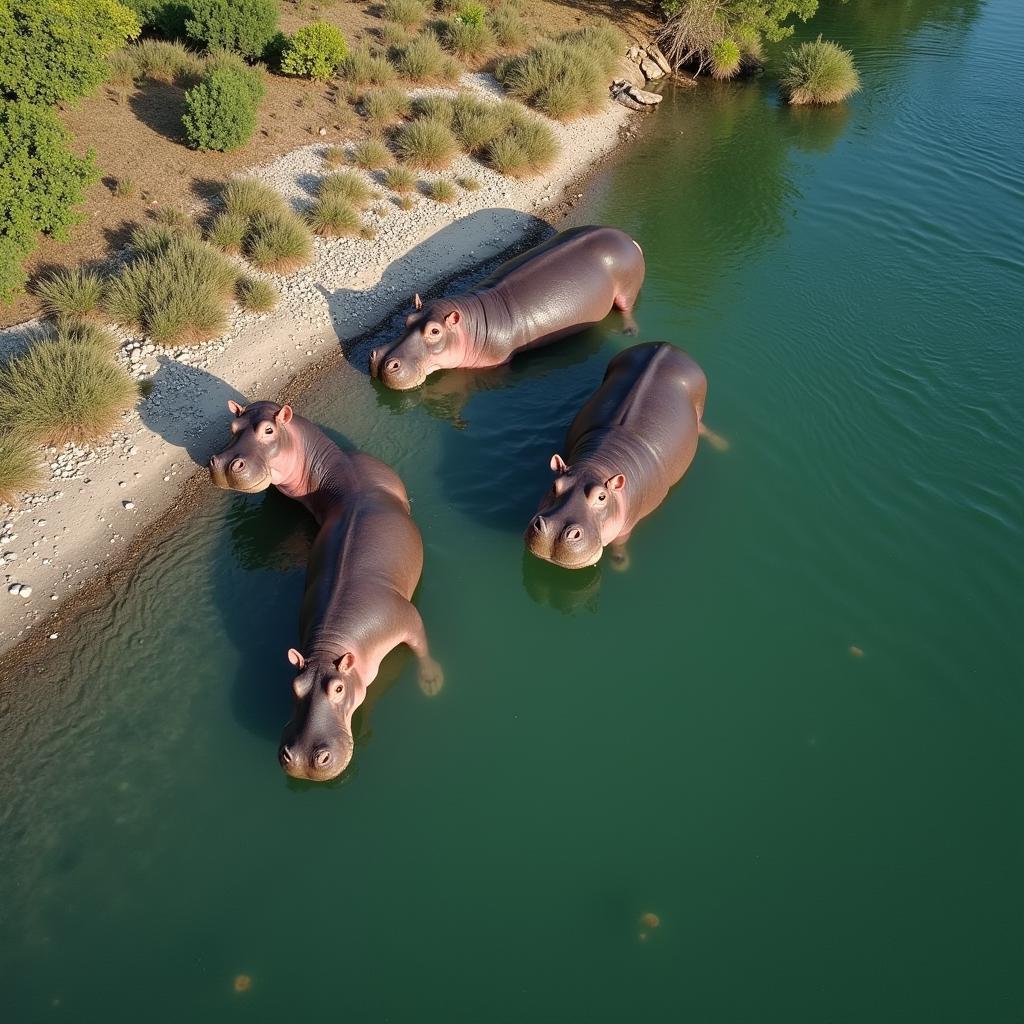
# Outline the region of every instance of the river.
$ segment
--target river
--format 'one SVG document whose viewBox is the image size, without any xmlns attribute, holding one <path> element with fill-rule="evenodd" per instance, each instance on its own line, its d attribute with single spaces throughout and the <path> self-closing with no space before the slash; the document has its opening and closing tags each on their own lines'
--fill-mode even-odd
<svg viewBox="0 0 1024 1024">
<path fill-rule="evenodd" d="M 521 538 L 572 415 L 626 339 L 619 320 L 479 377 L 450 373 L 411 397 L 385 394 L 349 368 L 300 408 L 339 436 L 384 458 L 404 476 L 426 544 L 426 567 L 417 600 L 447 680 L 438 697 L 421 695 L 409 655 L 392 655 L 357 721 L 357 758 L 343 778 L 324 787 L 288 781 L 276 764 L 310 527 L 281 496 L 210 495 L 3 697 L 0 965 L 4 1019 L 161 1022 L 258 1020 L 445 1021 L 959 1022 L 1020 1021 L 1024 830 L 1020 801 L 1024 712 L 1024 351 L 1021 334 L 1024 275 L 1024 8 L 1015 0 L 853 0 L 825 8 L 797 37 L 825 34 L 855 51 L 864 89 L 840 110 L 787 110 L 775 92 L 773 63 L 758 82 L 670 90 L 652 125 L 593 185 L 582 219 L 624 227 L 643 243 L 649 270 L 637 313 L 642 338 L 670 340 L 691 352 L 710 378 L 707 423 L 730 443 L 724 453 L 705 446 L 662 508 L 633 533 L 630 569 L 566 573 L 524 558 Z"/>
</svg>

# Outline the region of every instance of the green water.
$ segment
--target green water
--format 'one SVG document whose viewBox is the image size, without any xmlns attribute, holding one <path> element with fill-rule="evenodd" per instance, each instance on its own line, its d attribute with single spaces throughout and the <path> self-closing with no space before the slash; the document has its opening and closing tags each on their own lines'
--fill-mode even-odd
<svg viewBox="0 0 1024 1024">
<path fill-rule="evenodd" d="M 1024 11 L 1015 0 L 852 3 L 826 9 L 802 35 L 822 33 L 856 50 L 865 89 L 841 112 L 782 109 L 768 75 L 759 83 L 671 93 L 646 137 L 595 185 L 582 219 L 620 225 L 643 242 L 649 270 L 638 313 L 642 338 L 674 340 L 702 362 L 710 382 L 707 422 L 731 442 L 726 454 L 703 448 L 683 483 L 632 539 L 632 569 L 570 575 L 524 559 L 520 540 L 570 416 L 626 340 L 614 324 L 470 383 L 453 374 L 413 399 L 378 394 L 356 370 L 301 410 L 395 465 L 406 481 L 426 544 L 426 570 L 417 600 L 448 679 L 438 698 L 422 696 L 406 653 L 390 657 L 358 722 L 356 762 L 335 785 L 290 783 L 276 765 L 309 529 L 287 500 L 210 494 L 204 506 L 2 698 L 5 779 L 0 790 L 0 1012 L 6 1021 L 429 1021 L 996 1022 L 1021 1021 L 1024 822 L 1021 811 L 1024 363 L 1022 348 Z M 651 912 L 661 923 L 642 940 L 640 915 Z"/>
</svg>

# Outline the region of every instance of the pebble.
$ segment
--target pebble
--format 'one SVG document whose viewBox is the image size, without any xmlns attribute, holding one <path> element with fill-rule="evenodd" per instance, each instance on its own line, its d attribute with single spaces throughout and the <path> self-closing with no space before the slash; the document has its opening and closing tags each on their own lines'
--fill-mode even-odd
<svg viewBox="0 0 1024 1024">
<path fill-rule="evenodd" d="M 52 633 L 48 636 L 50 640 L 55 640 L 59 637 L 59 633 Z"/>
<path fill-rule="evenodd" d="M 135 508 L 135 502 L 128 500 L 121 503 L 124 509 L 130 511 Z"/>
</svg>

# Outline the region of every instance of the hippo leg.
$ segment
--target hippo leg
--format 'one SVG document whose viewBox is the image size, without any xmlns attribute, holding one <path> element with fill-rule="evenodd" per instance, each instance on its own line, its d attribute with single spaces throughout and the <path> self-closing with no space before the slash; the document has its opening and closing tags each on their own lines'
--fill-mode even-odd
<svg viewBox="0 0 1024 1024">
<path fill-rule="evenodd" d="M 623 572 L 629 569 L 631 563 L 628 551 L 626 545 L 629 538 L 629 533 L 613 541 L 609 546 L 609 558 L 612 569 L 619 572 Z"/>
<path fill-rule="evenodd" d="M 444 675 L 441 666 L 430 656 L 425 629 L 418 611 L 410 603 L 410 631 L 405 641 L 417 657 L 419 664 L 418 684 L 423 693 L 429 697 L 436 696 L 443 687 Z"/>
<path fill-rule="evenodd" d="M 629 296 L 627 295 L 619 294 L 615 297 L 613 305 L 621 312 L 622 316 L 623 326 L 622 333 L 627 336 L 637 336 L 639 332 L 637 323 L 632 314 L 632 309 L 635 303 L 636 295 Z"/>
</svg>

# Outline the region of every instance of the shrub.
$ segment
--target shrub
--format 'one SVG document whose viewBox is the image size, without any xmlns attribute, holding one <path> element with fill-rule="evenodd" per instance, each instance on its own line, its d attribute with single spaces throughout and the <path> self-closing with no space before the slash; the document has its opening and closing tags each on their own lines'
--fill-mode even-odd
<svg viewBox="0 0 1024 1024">
<path fill-rule="evenodd" d="M 391 164 L 393 159 L 390 151 L 384 143 L 376 139 L 369 139 L 359 143 L 353 148 L 351 158 L 353 163 L 366 170 L 379 170 Z"/>
<path fill-rule="evenodd" d="M 225 211 L 218 215 L 212 224 L 208 233 L 208 241 L 217 248 L 226 253 L 233 254 L 240 254 L 250 220 L 246 217 L 238 214 Z"/>
<path fill-rule="evenodd" d="M 324 82 L 332 78 L 347 55 L 347 44 L 344 36 L 336 26 L 323 22 L 316 22 L 303 27 L 291 37 L 280 61 L 281 72 L 289 75 L 306 76 L 316 81 Z"/>
<path fill-rule="evenodd" d="M 442 123 L 450 127 L 454 117 L 454 105 L 453 98 L 447 95 L 433 93 L 429 93 L 418 97 L 412 101 L 412 110 L 416 117 L 431 119 Z"/>
<path fill-rule="evenodd" d="M 345 201 L 357 209 L 363 209 L 375 195 L 363 177 L 357 173 L 348 170 L 325 177 L 321 182 L 318 191 L 318 198 L 333 198 Z"/>
<path fill-rule="evenodd" d="M 209 245 L 192 235 L 181 235 L 163 226 L 164 240 L 153 230 L 136 231 L 132 238 L 133 260 L 108 284 L 104 309 L 112 319 L 123 325 L 136 325 L 161 345 L 194 344 L 223 332 L 227 325 L 226 303 L 234 288 L 238 272 L 233 264 Z"/>
<path fill-rule="evenodd" d="M 455 187 L 451 182 L 444 179 L 437 179 L 427 184 L 426 192 L 429 197 L 435 201 L 446 204 L 454 202 L 457 197 L 457 192 Z"/>
<path fill-rule="evenodd" d="M 488 145 L 485 154 L 486 161 L 502 174 L 518 177 L 523 177 L 542 172 L 552 164 L 558 154 L 558 144 L 553 132 L 547 125 L 517 108 L 502 112 L 506 118 L 504 131 Z"/>
<path fill-rule="evenodd" d="M 481 187 L 481 183 L 475 177 L 467 176 L 465 177 L 459 177 L 457 180 L 457 184 L 466 191 L 478 191 Z"/>
<path fill-rule="evenodd" d="M 503 117 L 503 111 L 500 105 L 482 101 L 466 96 L 459 96 L 453 103 L 453 111 L 452 126 L 454 134 L 463 150 L 472 155 L 477 155 L 485 150 L 488 144 L 502 132 L 507 118 Z"/>
<path fill-rule="evenodd" d="M 444 29 L 445 40 L 449 48 L 455 53 L 464 58 L 481 58 L 492 52 L 497 47 L 494 33 L 489 25 L 485 23 L 467 22 L 458 17 L 448 22 Z"/>
<path fill-rule="evenodd" d="M 128 40 L 138 36 L 141 27 L 134 12 L 115 0 L 18 0 L 0 5 L 0 38 L 3 42 L 0 60 L 0 96 L 47 105 L 70 99 L 91 91 L 106 78 L 108 58 Z"/>
<path fill-rule="evenodd" d="M 166 42 L 147 39 L 132 47 L 130 52 L 134 55 L 140 76 L 147 79 L 172 83 L 182 86 L 187 86 L 198 82 L 202 77 L 205 66 L 202 58 L 178 42 Z"/>
<path fill-rule="evenodd" d="M 229 183 L 223 193 L 224 206 L 227 212 L 244 218 L 248 220 L 261 214 L 272 215 L 286 211 L 287 207 L 280 193 L 270 186 L 255 179 L 238 179 Z"/>
<path fill-rule="evenodd" d="M 712 76 L 719 80 L 727 80 L 732 78 L 740 71 L 741 61 L 741 54 L 737 43 L 728 37 L 718 41 L 712 46 L 710 58 L 711 72 Z"/>
<path fill-rule="evenodd" d="M 236 297 L 240 306 L 247 311 L 258 313 L 270 311 L 277 305 L 280 297 L 278 291 L 271 283 L 264 280 L 250 277 L 241 277 L 238 282 L 236 288 Z"/>
<path fill-rule="evenodd" d="M 389 51 L 401 51 L 412 41 L 416 33 L 393 22 L 384 22 L 377 30 L 377 35 L 382 45 Z"/>
<path fill-rule="evenodd" d="M 528 28 L 523 19 L 511 5 L 503 4 L 492 9 L 489 20 L 498 44 L 502 47 L 508 49 L 518 49 L 524 45 L 528 37 Z"/>
<path fill-rule="evenodd" d="M 428 169 L 442 169 L 450 163 L 458 148 L 456 140 L 451 131 L 443 122 L 429 118 L 424 118 L 405 125 L 397 132 L 396 143 L 400 155 L 410 167 Z"/>
<path fill-rule="evenodd" d="M 253 218 L 245 242 L 244 254 L 259 270 L 287 273 L 308 263 L 312 257 L 312 246 L 310 233 L 304 222 L 290 210 L 283 210 L 276 213 L 260 214 Z"/>
<path fill-rule="evenodd" d="M 419 25 L 424 21 L 427 15 L 426 5 L 420 0 L 384 0 L 382 7 L 382 15 L 385 19 L 407 27 Z"/>
<path fill-rule="evenodd" d="M 487 8 L 484 5 L 476 0 L 467 0 L 457 6 L 457 19 L 466 25 L 483 26 Z"/>
<path fill-rule="evenodd" d="M 789 52 L 786 67 L 780 81 L 784 93 L 791 105 L 805 104 L 826 105 L 841 102 L 860 89 L 859 76 L 851 53 L 833 42 L 823 41 L 819 35 L 817 40 L 803 43 Z"/>
<path fill-rule="evenodd" d="M 411 107 L 411 103 L 408 96 L 402 90 L 392 87 L 385 87 L 372 90 L 365 94 L 362 101 L 363 112 L 369 121 L 376 126 L 386 126 L 396 123 L 409 114 Z"/>
<path fill-rule="evenodd" d="M 457 80 L 461 71 L 460 66 L 450 55 L 446 53 L 435 36 L 429 33 L 423 33 L 407 44 L 401 51 L 398 58 L 398 67 L 403 76 L 416 83 L 452 82 Z"/>
<path fill-rule="evenodd" d="M 325 164 L 329 167 L 336 167 L 347 163 L 348 159 L 345 149 L 340 146 L 333 145 L 328 147 L 323 153 L 323 157 Z"/>
<path fill-rule="evenodd" d="M 55 336 L 36 343 L 0 370 L 0 422 L 13 425 L 20 435 L 46 444 L 85 443 L 107 435 L 138 398 L 137 386 L 112 358 L 110 337 L 100 338 L 93 330 L 80 335 L 77 328 L 58 328 Z"/>
<path fill-rule="evenodd" d="M 359 47 L 351 51 L 340 64 L 338 71 L 340 77 L 359 89 L 369 85 L 386 85 L 396 78 L 396 70 L 386 58 L 375 54 L 365 47 Z"/>
<path fill-rule="evenodd" d="M 210 49 L 219 48 L 235 51 L 245 57 L 255 59 L 261 56 L 276 33 L 279 12 L 276 0 L 188 0 L 190 15 L 185 25 L 188 36 L 197 43 Z"/>
<path fill-rule="evenodd" d="M 32 440 L 24 437 L 16 430 L 8 430 L 0 434 L 0 502 L 14 505 L 18 495 L 30 490 L 41 480 L 42 474 L 38 450 L 34 450 Z"/>
<path fill-rule="evenodd" d="M 59 239 L 65 237 L 67 229 L 79 219 L 73 207 L 83 199 L 85 186 L 99 177 L 91 153 L 81 159 L 70 152 L 68 133 L 51 110 L 28 102 L 0 102 L 0 152 L 3 156 L 3 171 L 0 175 L 0 300 L 5 301 L 26 281 L 21 264 L 35 246 L 37 231 Z"/>
<path fill-rule="evenodd" d="M 307 212 L 306 219 L 312 230 L 318 235 L 327 236 L 357 235 L 362 223 L 358 211 L 342 196 L 322 195 Z"/>
<path fill-rule="evenodd" d="M 413 171 L 408 168 L 400 166 L 395 166 L 387 170 L 383 177 L 383 184 L 393 191 L 400 193 L 412 191 L 416 185 L 416 176 Z"/>
<path fill-rule="evenodd" d="M 140 74 L 139 65 L 132 48 L 125 48 L 114 53 L 108 58 L 106 80 L 116 85 L 127 87 L 133 85 Z"/>
<path fill-rule="evenodd" d="M 63 320 L 85 319 L 96 315 L 101 311 L 104 289 L 103 278 L 97 273 L 78 268 L 73 270 L 57 270 L 37 285 L 35 291 L 40 300 L 44 315 Z"/>
<path fill-rule="evenodd" d="M 568 120 L 598 109 L 604 102 L 607 94 L 604 68 L 599 54 L 578 40 L 544 40 L 525 55 L 506 62 L 498 69 L 499 77 L 512 96 L 559 120 Z"/>
<path fill-rule="evenodd" d="M 226 64 L 210 71 L 199 84 L 188 90 L 185 95 L 186 112 L 182 116 L 182 122 L 189 145 L 196 149 L 225 151 L 237 148 L 250 140 L 256 128 L 256 112 L 263 88 L 257 72 L 239 69 Z"/>
<path fill-rule="evenodd" d="M 184 37 L 186 33 L 185 23 L 190 14 L 188 0 L 121 0 L 121 2 L 135 11 L 143 28 L 151 30 L 158 35 L 168 39 L 176 39 Z"/>
</svg>

